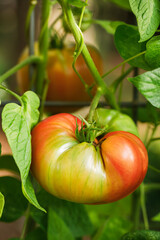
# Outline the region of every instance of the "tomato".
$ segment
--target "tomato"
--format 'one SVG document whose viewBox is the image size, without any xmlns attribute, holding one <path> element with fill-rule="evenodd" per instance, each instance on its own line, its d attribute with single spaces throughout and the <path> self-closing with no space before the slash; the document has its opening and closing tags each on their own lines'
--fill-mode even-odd
<svg viewBox="0 0 160 240">
<path fill-rule="evenodd" d="M 94 118 L 98 126 L 102 128 L 106 126 L 107 125 L 109 126 L 108 130 L 109 132 L 116 131 L 120 130 L 129 132 L 134 134 L 137 136 L 139 136 L 138 130 L 133 120 L 127 115 L 119 112 L 119 111 L 111 109 L 99 108 L 97 109 L 96 109 Z"/>
<path fill-rule="evenodd" d="M 32 156 L 31 171 L 37 180 L 45 190 L 57 197 L 71 201 L 81 203 L 92 204 L 109 203 L 121 199 L 134 191 L 140 184 L 146 175 L 148 163 L 148 156 L 144 145 L 138 137 L 130 133 L 123 131 L 117 131 L 108 133 L 101 138 L 95 139 L 93 143 L 81 142 L 80 143 L 75 133 L 77 124 L 80 131 L 81 125 L 81 120 L 74 116 L 68 113 L 60 113 L 47 118 L 38 124 L 32 131 Z"/>
<path fill-rule="evenodd" d="M 74 102 L 83 101 L 90 101 L 91 99 L 87 92 L 85 90 L 84 86 L 81 81 L 72 68 L 73 56 L 74 51 L 75 47 L 65 47 L 62 49 L 52 49 L 48 51 L 48 56 L 47 71 L 49 82 L 48 91 L 46 99 L 50 101 L 69 101 Z M 95 82 L 91 74 L 86 65 L 82 55 L 80 55 L 77 60 L 76 64 L 76 68 L 85 81 L 89 85 L 91 85 Z M 23 93 L 29 89 L 28 67 L 26 66 L 18 71 L 17 76 L 18 83 L 21 93 Z M 103 71 L 103 62 L 101 57 L 98 51 L 94 47 L 88 46 L 89 51 L 93 60 L 99 71 L 101 75 Z M 26 48 L 22 54 L 19 61 L 21 62 L 23 60 L 28 56 L 28 48 Z M 36 54 L 38 54 L 38 46 L 39 45 L 35 44 Z M 64 110 L 65 109 L 56 109 L 57 112 Z M 95 91 L 95 87 L 92 93 L 93 95 Z"/>
</svg>

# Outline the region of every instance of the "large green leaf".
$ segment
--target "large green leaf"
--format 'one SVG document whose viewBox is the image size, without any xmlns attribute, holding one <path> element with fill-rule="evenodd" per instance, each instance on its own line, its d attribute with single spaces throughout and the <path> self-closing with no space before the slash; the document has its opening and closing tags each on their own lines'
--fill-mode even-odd
<svg viewBox="0 0 160 240">
<path fill-rule="evenodd" d="M 145 41 L 152 37 L 156 31 L 159 25 L 160 21 L 160 13 L 159 15 L 160 9 L 160 4 L 159 0 L 129 0 L 131 8 L 137 19 L 138 26 L 140 35 L 140 42 Z"/>
<path fill-rule="evenodd" d="M 94 240 L 120 240 L 120 237 L 130 230 L 131 226 L 131 224 L 130 222 L 119 217 L 115 217 L 108 219 L 104 225 L 102 229 L 101 227 L 93 239 Z"/>
<path fill-rule="evenodd" d="M 152 105 L 156 107 L 160 108 L 160 68 L 156 69 L 152 71 L 149 71 L 141 75 L 137 76 L 133 78 L 128 78 L 128 80 L 134 84 L 137 88 Z"/>
<path fill-rule="evenodd" d="M 124 22 L 120 21 L 115 21 L 101 20 L 95 20 L 92 22 L 101 26 L 101 27 L 105 29 L 107 33 L 112 34 L 114 34 L 116 30 L 119 25 L 125 24 Z"/>
<path fill-rule="evenodd" d="M 4 201 L 5 203 L 4 198 L 4 197 L 2 193 L 0 191 L 0 218 L 1 218 L 4 206 Z"/>
<path fill-rule="evenodd" d="M 85 209 L 84 205 L 80 204 L 73 203 L 63 200 L 57 198 L 49 194 L 43 190 L 42 190 L 38 193 L 37 197 L 41 205 L 46 209 L 50 206 L 54 208 L 54 210 L 60 219 L 63 220 L 66 225 L 70 230 L 73 236 L 76 237 L 81 237 L 85 235 L 89 235 L 94 231 L 93 226 L 89 218 L 86 210 Z M 43 230 L 45 230 L 47 225 L 47 215 L 44 213 L 37 210 L 33 205 L 31 208 L 31 215 L 34 220 L 38 223 Z"/>
<path fill-rule="evenodd" d="M 122 240 L 159 240 L 160 238 L 160 232 L 156 231 L 144 230 L 140 230 L 142 231 L 137 231 L 125 234 L 121 239 Z"/>
<path fill-rule="evenodd" d="M 155 36 L 153 37 L 148 41 L 146 45 L 146 49 L 145 58 L 148 64 L 153 68 L 159 68 L 160 66 L 160 60 L 159 62 L 160 56 L 160 36 Z"/>
<path fill-rule="evenodd" d="M 27 202 L 27 201 L 23 195 L 21 189 L 21 185 L 20 181 L 14 178 L 10 177 L 0 177 L 0 187 L 1 191 L 5 197 L 5 204 L 2 216 L 1 221 L 8 222 L 14 221 L 15 220 L 22 216 L 26 210 L 28 205 Z"/>
<path fill-rule="evenodd" d="M 107 204 L 97 205 L 85 205 L 85 206 L 90 217 L 92 221 L 96 228 L 97 228 L 101 227 L 108 217 L 121 217 L 123 211 L 123 216 L 124 218 L 128 216 L 129 215 L 131 210 L 132 200 L 131 195 L 129 195 L 129 196 L 120 200 L 119 201 Z"/>
<path fill-rule="evenodd" d="M 38 109 L 40 104 L 38 96 L 34 92 L 28 91 L 21 97 L 22 103 L 22 107 L 14 103 L 10 103 L 5 106 L 2 113 L 2 126 L 4 131 L 6 135 L 10 146 L 12 150 L 13 156 L 20 171 L 22 182 L 22 189 L 25 196 L 30 202 L 38 208 L 44 210 L 38 203 L 36 197 L 29 175 L 30 166 L 31 162 L 31 135 L 30 133 L 32 128 L 37 124 L 39 117 L 39 113 Z"/>
<path fill-rule="evenodd" d="M 74 238 L 70 230 L 65 223 L 62 218 L 59 217 L 55 211 L 53 207 L 50 207 L 48 213 L 48 233 L 47 231 L 48 240 L 66 240 L 74 240 Z"/>
<path fill-rule="evenodd" d="M 136 27 L 135 27 L 131 25 L 121 25 L 117 27 L 115 34 L 115 44 L 118 51 L 122 58 L 124 58 L 124 60 L 126 60 L 146 50 L 146 44 L 144 43 L 139 43 L 139 33 Z M 129 60 L 129 64 L 135 67 L 138 67 L 147 70 L 151 70 L 151 68 L 146 61 L 144 55 L 140 55 L 142 56 L 137 57 L 130 61 Z"/>
</svg>

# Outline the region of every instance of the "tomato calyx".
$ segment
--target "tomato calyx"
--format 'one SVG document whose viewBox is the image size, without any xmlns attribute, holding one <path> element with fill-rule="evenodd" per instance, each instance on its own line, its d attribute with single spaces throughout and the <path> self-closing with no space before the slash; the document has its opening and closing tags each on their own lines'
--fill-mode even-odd
<svg viewBox="0 0 160 240">
<path fill-rule="evenodd" d="M 86 142 L 91 143 L 96 146 L 99 144 L 97 138 L 101 136 L 105 133 L 107 133 L 108 125 L 107 125 L 103 128 L 101 128 L 97 127 L 96 122 L 94 121 L 90 123 L 82 117 L 81 118 L 82 122 L 81 121 L 81 126 L 80 130 L 77 121 L 76 124 L 76 128 L 75 133 L 76 137 L 79 141 L 80 143 L 82 142 Z"/>
</svg>

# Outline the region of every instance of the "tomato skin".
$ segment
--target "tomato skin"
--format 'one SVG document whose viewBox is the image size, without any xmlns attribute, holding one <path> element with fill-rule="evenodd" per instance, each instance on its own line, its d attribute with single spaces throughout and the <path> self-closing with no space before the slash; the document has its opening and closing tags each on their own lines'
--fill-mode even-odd
<svg viewBox="0 0 160 240">
<path fill-rule="evenodd" d="M 62 49 L 52 49 L 48 50 L 48 54 L 47 71 L 49 82 L 48 90 L 46 100 L 53 101 L 69 101 L 73 102 L 84 101 L 90 101 L 91 99 L 87 92 L 85 90 L 84 86 L 79 78 L 74 71 L 72 67 L 73 60 L 73 56 L 75 47 L 67 47 L 67 46 Z M 94 80 L 81 54 L 76 61 L 76 68 L 84 80 L 89 86 L 93 84 Z M 21 93 L 23 93 L 29 89 L 28 65 L 17 72 L 17 79 L 19 88 Z M 89 51 L 97 68 L 101 75 L 103 72 L 103 62 L 98 50 L 91 46 L 88 46 Z M 26 48 L 20 57 L 19 62 L 25 59 L 28 55 L 28 48 Z M 39 45 L 35 44 L 35 52 L 38 56 L 38 46 Z M 95 87 L 92 92 L 93 96 L 95 92 Z M 62 109 L 59 110 L 62 111 Z"/>
<path fill-rule="evenodd" d="M 42 121 L 32 130 L 32 158 L 31 171 L 42 187 L 50 193 L 60 198 L 79 203 L 97 204 L 113 202 L 122 198 L 133 192 L 140 184 L 143 180 L 147 171 L 148 161 L 148 157 L 146 149 L 140 139 L 136 136 L 130 133 L 122 131 L 112 132 L 105 135 L 96 146 L 93 144 L 85 142 L 79 143 L 79 142 L 75 135 L 76 120 L 80 129 L 81 125 L 81 121 L 73 115 L 65 113 L 61 113 L 50 117 Z"/>
</svg>

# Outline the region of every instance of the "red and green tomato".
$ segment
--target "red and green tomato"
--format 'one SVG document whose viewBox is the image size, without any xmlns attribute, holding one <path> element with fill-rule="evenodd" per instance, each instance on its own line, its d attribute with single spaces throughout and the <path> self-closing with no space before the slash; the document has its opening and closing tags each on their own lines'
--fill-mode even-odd
<svg viewBox="0 0 160 240">
<path fill-rule="evenodd" d="M 75 134 L 77 124 L 80 131 L 81 125 L 81 120 L 71 114 L 61 113 L 48 118 L 39 123 L 32 131 L 32 158 L 31 171 L 35 177 L 45 190 L 57 197 L 71 201 L 80 203 L 93 204 L 109 203 L 121 199 L 134 191 L 141 183 L 146 175 L 148 163 L 148 156 L 144 145 L 140 139 L 131 133 L 123 131 L 116 131 L 105 134 L 102 138 L 98 137 L 93 143 L 83 142 L 80 143 Z"/>
</svg>

